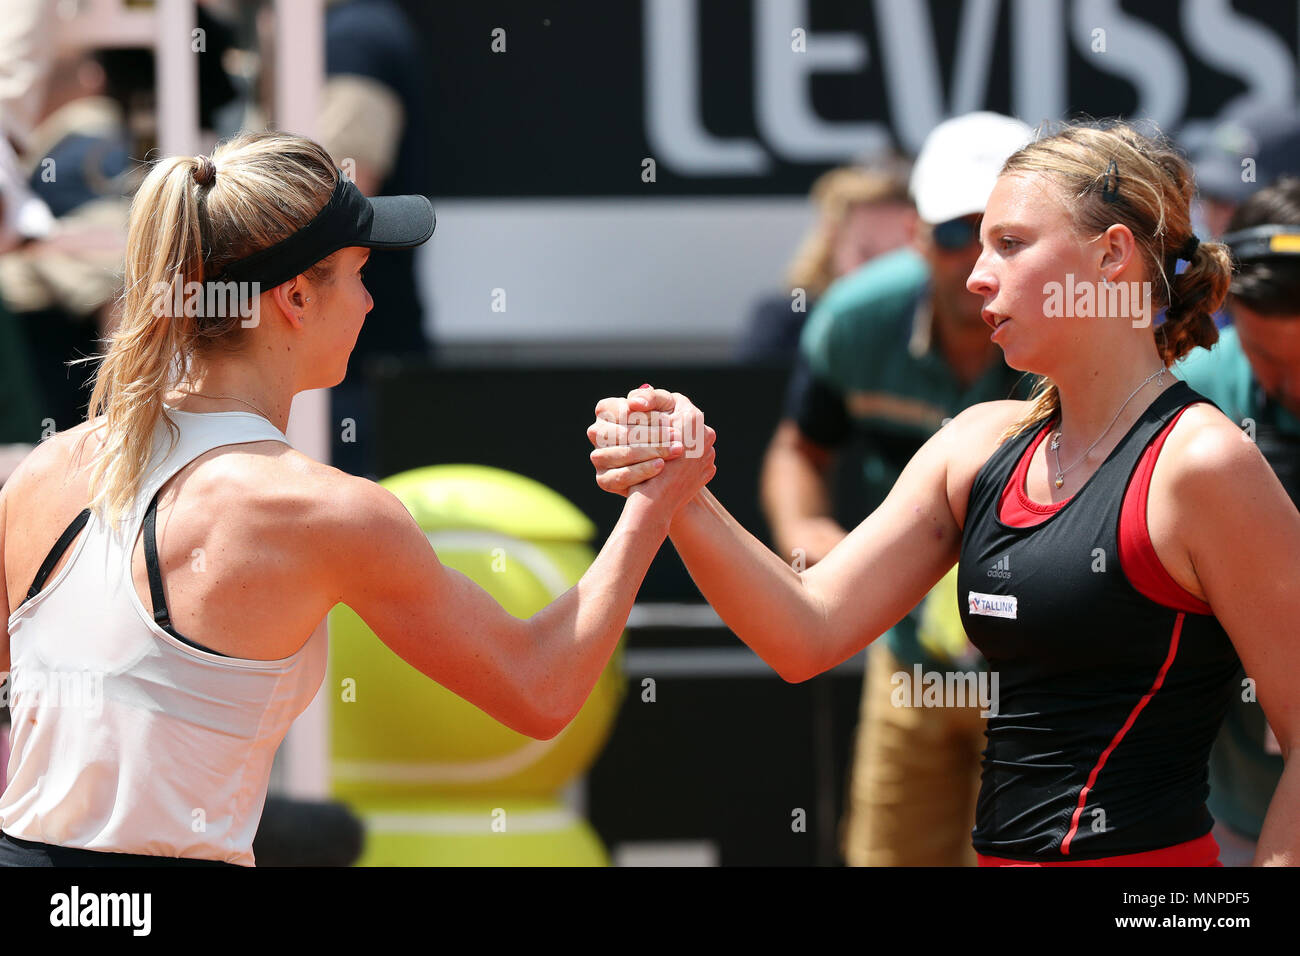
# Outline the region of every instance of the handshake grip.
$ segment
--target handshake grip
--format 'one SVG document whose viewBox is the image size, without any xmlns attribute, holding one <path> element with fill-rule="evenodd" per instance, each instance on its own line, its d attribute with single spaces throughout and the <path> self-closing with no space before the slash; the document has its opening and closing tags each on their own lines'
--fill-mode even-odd
<svg viewBox="0 0 1300 956">
<path fill-rule="evenodd" d="M 664 481 L 678 485 L 699 483 L 696 492 L 716 474 L 714 450 L 715 432 L 705 424 L 702 412 L 684 395 L 644 386 L 629 393 L 627 398 L 604 398 L 596 407 L 596 419 L 588 429 L 588 437 L 594 449 L 590 458 L 597 471 L 597 483 L 604 490 L 625 495 L 633 486 L 649 481 L 664 472 Z"/>
</svg>

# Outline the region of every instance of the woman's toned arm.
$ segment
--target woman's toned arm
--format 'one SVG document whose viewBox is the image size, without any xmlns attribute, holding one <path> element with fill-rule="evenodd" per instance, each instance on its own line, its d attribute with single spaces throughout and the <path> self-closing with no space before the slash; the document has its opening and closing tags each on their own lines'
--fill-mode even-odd
<svg viewBox="0 0 1300 956">
<path fill-rule="evenodd" d="M 1177 445 L 1171 433 L 1168 459 L 1171 465 L 1169 487 L 1177 505 L 1183 541 L 1207 601 L 1232 641 L 1283 753 L 1285 768 L 1268 809 L 1257 847 L 1255 865 L 1300 865 L 1300 759 L 1294 759 L 1300 730 L 1300 642 L 1296 630 L 1300 615 L 1300 514 L 1260 452 L 1228 419 L 1214 420 L 1190 430 Z"/>
<path fill-rule="evenodd" d="M 711 440 L 701 457 L 671 463 L 645 462 L 636 471 L 643 482 L 628 496 L 621 518 L 591 566 L 575 586 L 526 621 L 512 617 L 470 578 L 440 563 L 424 532 L 395 496 L 375 483 L 337 473 L 315 496 L 320 502 L 309 538 L 304 539 L 318 553 L 329 605 L 342 602 L 354 609 L 386 645 L 418 670 L 517 731 L 543 740 L 557 735 L 582 707 L 615 649 L 647 569 L 666 536 L 671 513 L 713 476 Z"/>
<path fill-rule="evenodd" d="M 670 535 L 700 591 L 734 632 L 788 682 L 803 681 L 846 660 L 900 620 L 958 560 L 961 530 L 949 500 L 967 500 L 970 476 L 964 466 L 949 469 L 959 447 L 987 444 L 993 423 L 1006 423 L 1008 403 L 989 403 L 969 408 L 934 435 L 911 460 L 885 501 L 819 563 L 798 574 L 736 522 L 711 493 L 702 491 L 679 510 L 671 523 Z M 621 470 L 639 459 L 632 450 L 620 447 L 618 415 L 627 413 L 613 399 L 602 403 L 607 420 L 597 420 L 590 435 L 597 448 L 592 456 L 602 488 L 613 491 L 632 486 Z M 634 409 L 652 408 L 668 411 L 690 400 L 658 391 L 651 399 L 633 394 Z"/>
</svg>

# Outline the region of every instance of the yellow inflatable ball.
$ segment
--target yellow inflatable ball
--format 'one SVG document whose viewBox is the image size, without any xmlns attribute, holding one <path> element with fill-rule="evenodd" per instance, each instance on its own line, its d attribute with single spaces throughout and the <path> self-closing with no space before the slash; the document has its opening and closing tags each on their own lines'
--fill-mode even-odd
<svg viewBox="0 0 1300 956">
<path fill-rule="evenodd" d="M 334 793 L 344 800 L 435 794 L 524 794 L 549 797 L 587 769 L 607 738 L 624 694 L 620 646 L 579 714 L 557 737 L 543 742 L 514 731 L 421 674 L 386 647 L 351 609 L 339 604 L 330 614 L 331 772 Z M 442 563 L 471 577 L 511 614 L 523 618 L 532 615 L 572 586 L 595 558 L 589 543 L 596 529 L 568 500 L 530 478 L 486 466 L 440 465 L 405 472 L 380 482 L 400 499 L 427 534 Z"/>
<path fill-rule="evenodd" d="M 494 797 L 437 795 L 374 800 L 354 808 L 365 825 L 365 847 L 358 866 L 606 866 L 610 863 L 603 844 L 588 823 L 556 799 L 514 795 Z"/>
</svg>

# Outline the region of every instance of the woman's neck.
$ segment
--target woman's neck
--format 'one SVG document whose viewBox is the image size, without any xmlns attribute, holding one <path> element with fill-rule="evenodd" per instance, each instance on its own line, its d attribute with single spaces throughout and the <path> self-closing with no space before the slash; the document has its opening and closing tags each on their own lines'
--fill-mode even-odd
<svg viewBox="0 0 1300 956">
<path fill-rule="evenodd" d="M 1052 376 L 1060 396 L 1060 415 L 1057 427 L 1061 432 L 1061 461 L 1078 459 L 1096 441 L 1099 450 L 1111 447 L 1154 400 L 1176 380 L 1164 366 L 1152 341 L 1150 350 L 1130 350 L 1127 357 L 1094 363 L 1091 367 L 1080 365 L 1069 371 Z"/>
<path fill-rule="evenodd" d="M 268 379 L 265 369 L 251 367 L 245 363 L 227 360 L 193 368 L 190 376 L 166 396 L 167 404 L 180 410 L 200 413 L 220 411 L 247 411 L 264 416 L 282 432 L 287 432 L 290 408 L 294 393 L 290 384 Z"/>
</svg>

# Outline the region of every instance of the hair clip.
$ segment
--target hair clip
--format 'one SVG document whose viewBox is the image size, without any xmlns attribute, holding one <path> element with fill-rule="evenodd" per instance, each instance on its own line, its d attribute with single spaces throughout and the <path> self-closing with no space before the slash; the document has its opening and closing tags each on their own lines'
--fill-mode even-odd
<svg viewBox="0 0 1300 956">
<path fill-rule="evenodd" d="M 1119 175 L 1116 161 L 1112 158 L 1106 171 L 1102 194 L 1102 198 L 1107 202 L 1114 203 L 1119 201 Z"/>
</svg>

